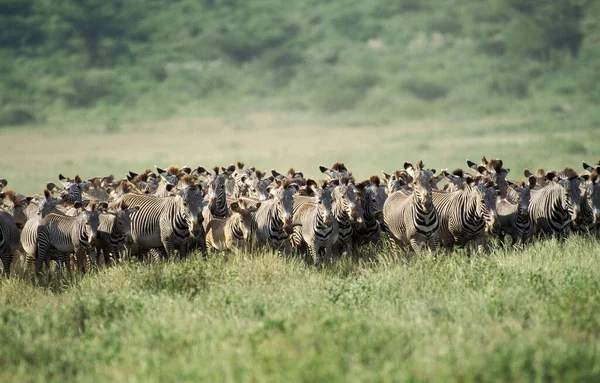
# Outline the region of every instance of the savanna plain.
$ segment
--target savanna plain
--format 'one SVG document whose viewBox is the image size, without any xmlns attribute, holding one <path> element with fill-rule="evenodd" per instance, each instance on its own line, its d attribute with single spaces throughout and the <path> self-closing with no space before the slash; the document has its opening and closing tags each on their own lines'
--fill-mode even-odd
<svg viewBox="0 0 600 383">
<path fill-rule="evenodd" d="M 317 166 L 342 161 L 358 180 L 422 159 L 429 168 L 466 168 L 465 159 L 502 158 L 512 181 L 523 180 L 523 169 L 581 169 L 581 161 L 598 161 L 600 3 L 592 1 L 531 2 L 514 0 L 443 2 L 409 0 L 369 2 L 354 0 L 283 2 L 267 0 L 109 2 L 96 0 L 53 4 L 40 0 L 22 0 L 3 3 L 4 21 L 0 23 L 0 173 L 19 194 L 40 194 L 47 182 L 58 182 L 58 174 L 88 178 L 173 165 L 211 168 L 242 161 L 261 170 L 296 168 L 312 179 L 321 177 Z M 572 235 L 563 244 L 555 240 L 537 241 L 522 250 L 491 241 L 490 252 L 482 256 L 463 249 L 417 257 L 394 250 L 385 242 L 363 249 L 356 259 L 341 258 L 320 268 L 264 250 L 229 254 L 192 254 L 185 258 L 153 263 L 128 260 L 81 275 L 48 278 L 40 287 L 32 285 L 32 273 L 15 261 L 10 278 L 0 278 L 0 381 L 281 381 L 286 382 L 435 381 L 600 381 L 600 241 L 594 236 Z"/>
</svg>

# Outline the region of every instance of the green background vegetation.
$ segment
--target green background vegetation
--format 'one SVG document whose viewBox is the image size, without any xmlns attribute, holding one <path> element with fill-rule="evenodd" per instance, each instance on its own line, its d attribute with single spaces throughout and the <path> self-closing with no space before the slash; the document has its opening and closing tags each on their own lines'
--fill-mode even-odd
<svg viewBox="0 0 600 383">
<path fill-rule="evenodd" d="M 435 115 L 467 116 L 512 113 L 577 114 L 600 102 L 600 3 L 587 0 L 495 0 L 481 1 L 385 0 L 370 2 L 355 0 L 311 0 L 294 2 L 266 0 L 146 0 L 83 0 L 79 1 L 3 0 L 0 4 L 0 49 L 2 74 L 0 85 L 0 125 L 53 121 L 78 121 L 82 116 L 133 121 L 207 112 L 233 112 L 260 109 L 310 111 L 328 115 L 350 110 L 378 121 L 396 118 L 419 118 Z"/>
</svg>

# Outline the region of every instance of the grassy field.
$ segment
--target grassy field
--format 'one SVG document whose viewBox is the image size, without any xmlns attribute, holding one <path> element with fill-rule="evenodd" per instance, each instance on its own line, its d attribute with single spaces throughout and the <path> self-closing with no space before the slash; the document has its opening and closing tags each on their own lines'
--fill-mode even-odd
<svg viewBox="0 0 600 383">
<path fill-rule="evenodd" d="M 600 273 L 599 241 L 586 238 L 571 238 L 562 247 L 555 242 L 537 243 L 523 251 L 495 249 L 489 256 L 468 257 L 463 253 L 433 259 L 396 256 L 388 249 L 379 249 L 357 263 L 345 261 L 320 271 L 293 259 L 286 260 L 269 253 L 233 257 L 213 256 L 204 261 L 199 255 L 177 262 L 150 265 L 126 264 L 62 282 L 53 282 L 48 289 L 32 288 L 28 277 L 21 274 L 0 282 L 0 357 L 2 381 L 200 381 L 550 381 L 598 381 L 600 377 Z"/>
</svg>

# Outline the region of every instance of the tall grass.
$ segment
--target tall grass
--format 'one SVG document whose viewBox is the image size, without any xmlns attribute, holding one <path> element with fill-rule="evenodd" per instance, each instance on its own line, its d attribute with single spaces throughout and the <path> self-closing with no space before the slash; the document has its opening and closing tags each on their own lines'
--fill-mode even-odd
<svg viewBox="0 0 600 383">
<path fill-rule="evenodd" d="M 2 381 L 126 380 L 325 381 L 539 380 L 592 381 L 600 379 L 600 358 L 597 353 L 600 340 L 600 293 L 599 244 L 596 239 L 572 237 L 563 246 L 556 242 L 537 243 L 524 250 L 494 248 L 489 255 L 468 257 L 464 252 L 420 258 L 395 254 L 386 247 L 371 250 L 371 256 L 358 262 L 345 260 L 318 270 L 296 259 L 284 259 L 269 252 L 237 256 L 193 256 L 182 261 L 159 264 L 125 264 L 69 279 L 47 289 L 31 286 L 29 275 L 21 272 L 9 279 L 0 281 L 0 357 Z"/>
</svg>

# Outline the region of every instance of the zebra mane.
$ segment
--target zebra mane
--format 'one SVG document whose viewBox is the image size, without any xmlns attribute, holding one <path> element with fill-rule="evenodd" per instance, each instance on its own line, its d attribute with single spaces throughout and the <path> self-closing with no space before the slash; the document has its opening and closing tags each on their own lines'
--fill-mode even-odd
<svg viewBox="0 0 600 383">
<path fill-rule="evenodd" d="M 595 184 L 597 182 L 599 174 L 598 173 L 595 169 L 590 175 L 590 179 L 592 182 L 592 184 Z"/>
<path fill-rule="evenodd" d="M 292 178 L 293 179 L 287 179 L 281 182 L 280 187 L 284 189 L 286 189 L 290 187 L 294 187 L 297 189 L 299 189 L 299 185 L 298 181 L 302 181 L 301 180 Z"/>
<path fill-rule="evenodd" d="M 340 178 L 340 184 L 343 185 L 347 185 L 351 183 L 354 183 L 354 179 L 353 177 L 348 175 L 345 175 Z"/>
<path fill-rule="evenodd" d="M 190 175 L 185 175 L 179 180 L 179 184 L 183 186 L 184 187 L 191 187 L 195 185 L 195 179 Z"/>
<path fill-rule="evenodd" d="M 266 173 L 266 172 L 261 171 L 257 169 L 255 171 L 256 176 L 258 180 L 262 180 L 264 177 Z"/>
<path fill-rule="evenodd" d="M 82 180 L 80 176 L 78 175 L 80 174 L 77 174 L 74 179 L 73 181 L 76 183 L 82 183 Z"/>
<path fill-rule="evenodd" d="M 218 166 L 214 166 L 212 170 L 214 171 L 215 175 L 218 175 L 219 174 L 219 170 L 220 170 Z"/>
<path fill-rule="evenodd" d="M 415 162 L 415 168 L 417 169 L 421 169 L 421 171 L 424 167 L 423 161 L 421 160 L 417 160 L 416 164 Z"/>
<path fill-rule="evenodd" d="M 289 169 L 287 173 L 290 177 L 294 177 L 294 176 L 296 173 L 295 169 L 293 167 L 289 168 Z"/>
<path fill-rule="evenodd" d="M 379 177 L 377 175 L 373 175 L 369 178 L 369 182 L 371 185 L 380 186 L 381 181 Z"/>
<path fill-rule="evenodd" d="M 493 169 L 496 173 L 500 173 L 502 169 L 503 161 L 500 159 L 494 159 L 489 162 L 488 169 Z"/>
<path fill-rule="evenodd" d="M 153 171 L 150 169 L 146 169 L 136 177 L 137 179 L 137 181 L 147 182 L 149 178 L 150 175 L 154 175 Z"/>
<path fill-rule="evenodd" d="M 538 168 L 537 170 L 536 168 L 535 175 L 538 177 L 544 177 L 546 174 L 545 170 L 542 168 Z"/>
<path fill-rule="evenodd" d="M 3 191 L 0 195 L 1 196 L 3 196 L 3 198 L 7 199 L 15 206 L 19 204 L 21 200 L 18 197 L 14 190 L 10 189 L 9 190 Z"/>
<path fill-rule="evenodd" d="M 345 167 L 344 163 L 338 162 L 336 162 L 332 167 L 331 169 L 340 172 L 347 172 L 347 168 Z"/>
<path fill-rule="evenodd" d="M 178 165 L 171 165 L 166 169 L 166 173 L 171 174 L 169 175 L 177 176 L 179 175 L 181 171 Z"/>
<path fill-rule="evenodd" d="M 579 177 L 578 173 L 573 169 L 569 167 L 566 167 L 565 169 L 560 172 L 556 173 L 557 177 L 560 179 L 566 179 L 571 180 Z"/>
</svg>

